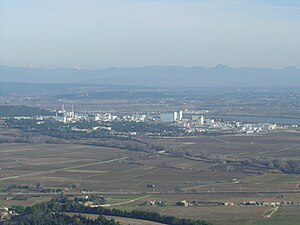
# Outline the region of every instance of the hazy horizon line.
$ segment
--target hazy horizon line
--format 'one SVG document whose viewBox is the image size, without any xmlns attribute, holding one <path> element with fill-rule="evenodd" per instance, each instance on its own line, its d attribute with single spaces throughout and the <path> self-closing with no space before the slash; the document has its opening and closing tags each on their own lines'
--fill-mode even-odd
<svg viewBox="0 0 300 225">
<path fill-rule="evenodd" d="M 8 65 L 0 64 L 0 67 L 22 68 L 31 69 L 43 69 L 47 70 L 64 69 L 85 70 L 102 70 L 115 69 L 130 68 L 134 69 L 135 68 L 149 68 L 153 67 L 176 68 L 176 67 L 180 68 L 184 68 L 188 69 L 193 68 L 201 68 L 210 69 L 219 68 L 242 69 L 248 69 L 246 68 L 255 69 L 270 69 L 279 70 L 292 68 L 299 69 L 300 71 L 300 68 L 296 66 L 291 65 L 283 67 L 279 67 L 257 66 L 244 66 L 234 67 L 229 65 L 218 63 L 220 64 L 216 64 L 213 66 L 208 66 L 196 65 L 192 66 L 176 65 L 154 65 L 156 64 L 150 65 L 131 65 L 103 67 L 91 67 L 74 65 L 72 66 L 60 66 L 46 67 L 34 65 L 33 64 L 27 65 Z"/>
</svg>

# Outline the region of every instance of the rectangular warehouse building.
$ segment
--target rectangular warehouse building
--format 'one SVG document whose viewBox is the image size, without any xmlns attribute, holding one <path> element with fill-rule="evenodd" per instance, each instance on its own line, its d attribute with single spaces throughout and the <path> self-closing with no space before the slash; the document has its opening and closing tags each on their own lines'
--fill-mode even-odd
<svg viewBox="0 0 300 225">
<path fill-rule="evenodd" d="M 182 111 L 178 111 L 180 112 L 166 112 L 160 113 L 160 118 L 161 122 L 166 122 L 171 123 L 173 122 L 182 120 Z"/>
</svg>

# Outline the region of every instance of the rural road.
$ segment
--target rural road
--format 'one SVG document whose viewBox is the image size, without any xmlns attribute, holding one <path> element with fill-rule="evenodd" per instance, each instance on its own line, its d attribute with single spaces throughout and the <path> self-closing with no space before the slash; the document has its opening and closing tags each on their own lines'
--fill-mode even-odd
<svg viewBox="0 0 300 225">
<path fill-rule="evenodd" d="M 222 140 L 222 139 L 211 136 L 207 136 L 210 137 L 212 139 L 216 140 L 223 143 L 230 144 L 230 142 L 228 141 Z"/>
<path fill-rule="evenodd" d="M 123 157 L 121 158 L 117 158 L 109 160 L 92 163 L 75 166 L 61 168 L 44 171 L 36 172 L 27 174 L 12 176 L 8 177 L 0 178 L 0 181 L 10 180 L 22 178 L 27 177 L 29 177 L 41 175 L 50 174 L 55 172 L 68 170 L 72 169 L 76 169 L 84 167 L 97 165 L 109 163 L 125 159 L 129 158 L 127 157 Z"/>
<path fill-rule="evenodd" d="M 276 194 L 281 193 L 279 194 L 288 193 L 300 193 L 300 189 L 299 191 L 293 190 L 284 190 L 280 191 L 230 191 L 217 191 L 211 192 L 203 191 L 195 193 L 196 192 L 182 192 L 178 193 L 174 192 L 147 192 L 150 196 L 154 194 L 157 195 L 161 194 L 166 195 L 170 194 L 171 195 L 177 194 L 181 195 L 188 194 L 186 195 L 193 194 L 199 194 L 199 195 L 203 194 L 207 195 L 208 194 L 217 194 L 215 193 L 222 194 L 232 194 L 236 193 L 243 194 Z M 51 195 L 58 195 L 62 193 L 62 192 L 51 192 L 47 193 L 39 192 L 0 192 L 0 196 L 15 195 L 13 196 L 20 195 L 25 195 L 29 196 L 40 195 L 46 195 L 44 196 Z M 90 194 L 111 195 L 118 195 L 122 194 L 118 191 L 112 191 L 110 192 L 106 191 L 91 191 L 87 192 L 64 192 L 66 194 L 75 195 Z M 145 194 L 145 192 L 135 192 L 130 191 L 126 192 L 121 193 L 125 195 L 127 194 L 132 195 L 138 195 Z"/>
<path fill-rule="evenodd" d="M 272 210 L 267 210 L 264 214 L 263 216 L 269 218 L 276 212 L 278 211 L 279 207 L 280 206 L 277 206 L 271 209 Z"/>
<path fill-rule="evenodd" d="M 145 196 L 144 196 L 130 200 L 123 202 L 111 204 L 102 205 L 103 207 L 118 206 L 134 202 L 135 201 L 146 198 L 151 196 L 152 195 L 147 195 Z"/>
</svg>

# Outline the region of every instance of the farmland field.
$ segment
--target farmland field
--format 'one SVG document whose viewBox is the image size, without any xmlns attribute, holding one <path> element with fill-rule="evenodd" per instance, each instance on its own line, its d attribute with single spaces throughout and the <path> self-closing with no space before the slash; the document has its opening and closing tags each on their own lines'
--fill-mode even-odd
<svg viewBox="0 0 300 225">
<path fill-rule="evenodd" d="M 236 165 L 230 170 L 226 170 L 224 165 L 216 163 L 211 163 L 155 153 L 149 153 L 113 148 L 72 144 L 0 144 L 0 186 L 1 190 L 0 205 L 29 205 L 51 199 L 56 193 L 41 193 L 33 191 L 37 184 L 41 185 L 45 188 L 60 189 L 66 194 L 77 195 L 83 193 L 95 193 L 102 194 L 106 199 L 108 204 L 112 207 L 128 210 L 135 209 L 141 209 L 149 211 L 156 211 L 164 215 L 172 215 L 197 219 L 205 219 L 213 222 L 217 225 L 222 224 L 258 224 L 272 224 L 273 218 L 277 221 L 287 219 L 294 225 L 300 214 L 300 205 L 281 206 L 277 212 L 270 218 L 264 218 L 264 214 L 271 208 L 264 206 L 242 206 L 242 202 L 252 201 L 275 202 L 289 201 L 300 202 L 300 175 L 296 174 L 276 173 L 270 173 L 266 171 L 262 173 L 248 172 L 249 168 Z M 200 152 L 202 148 L 210 149 L 211 153 L 221 154 L 243 154 L 251 156 L 264 153 L 270 156 L 282 158 L 289 157 L 290 151 L 277 151 L 285 148 L 288 143 L 293 143 L 293 154 L 299 156 L 299 138 L 294 134 L 290 136 L 275 134 L 274 135 L 250 136 L 223 136 L 211 138 L 203 136 L 172 139 L 155 139 L 154 142 L 180 146 L 185 150 Z M 202 202 L 197 206 L 180 207 L 175 204 L 183 200 L 190 202 Z M 154 200 L 163 202 L 163 206 L 151 206 L 146 203 Z M 218 203 L 232 202 L 233 206 L 218 205 Z M 257 144 L 250 144 L 251 150 L 246 146 L 251 140 Z M 28 195 L 26 199 L 19 199 L 15 197 Z M 226 144 L 220 140 L 229 140 L 230 144 Z M 146 187 L 150 183 L 153 188 Z M 271 143 L 271 138 L 275 144 Z"/>
<path fill-rule="evenodd" d="M 207 135 L 192 137 L 168 138 L 156 139 L 156 143 L 168 144 L 186 149 L 196 154 L 206 152 L 206 154 L 218 154 L 240 156 L 245 156 L 268 157 L 275 158 L 294 159 L 300 159 L 300 135 L 299 131 L 287 131 L 283 132 L 278 132 L 262 134 L 232 135 L 206 136 Z"/>
</svg>

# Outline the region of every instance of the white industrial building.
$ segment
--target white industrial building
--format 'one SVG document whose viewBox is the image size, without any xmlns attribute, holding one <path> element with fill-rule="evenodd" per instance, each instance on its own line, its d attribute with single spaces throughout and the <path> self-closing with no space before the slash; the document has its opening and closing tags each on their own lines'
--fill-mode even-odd
<svg viewBox="0 0 300 225">
<path fill-rule="evenodd" d="M 63 103 L 62 108 L 60 111 L 56 111 L 56 113 L 55 120 L 61 122 L 66 123 L 70 122 L 75 119 L 75 115 L 73 107 L 73 104 L 72 107 L 72 111 L 70 112 L 71 111 L 66 111 L 64 105 Z"/>
<path fill-rule="evenodd" d="M 166 112 L 160 113 L 160 121 L 163 122 L 167 122 L 171 123 L 177 121 L 181 121 L 182 119 L 182 115 L 183 117 L 182 111 L 177 111 L 179 112 Z"/>
<path fill-rule="evenodd" d="M 200 124 L 201 125 L 203 125 L 205 121 L 205 119 L 203 115 L 199 116 L 197 115 L 195 116 L 196 115 L 192 116 L 192 120 Z"/>
</svg>

